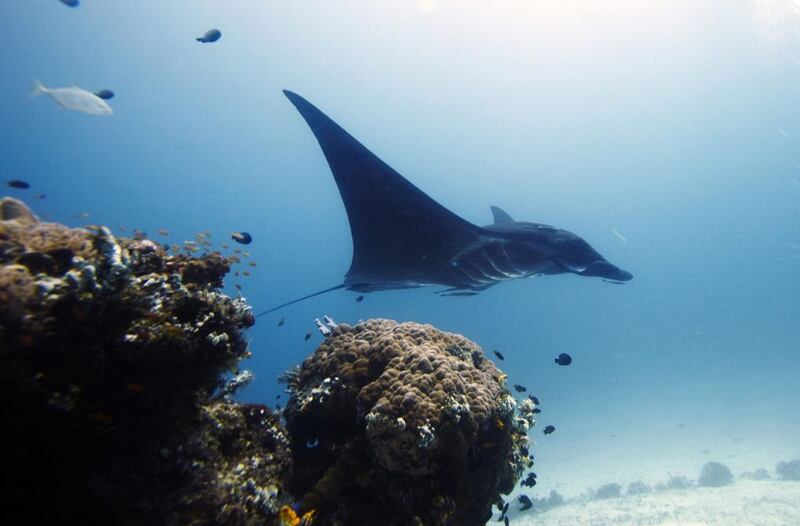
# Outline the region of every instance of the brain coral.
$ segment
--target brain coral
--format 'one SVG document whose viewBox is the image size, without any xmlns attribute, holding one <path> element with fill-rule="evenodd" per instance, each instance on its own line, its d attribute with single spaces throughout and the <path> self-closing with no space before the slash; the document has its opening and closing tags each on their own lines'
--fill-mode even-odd
<svg viewBox="0 0 800 526">
<path fill-rule="evenodd" d="M 229 267 L 225 258 L 215 253 L 195 257 L 166 254 L 162 246 L 146 239 L 116 239 L 105 226 L 79 229 L 39 221 L 20 200 L 0 200 L 0 395 L 5 449 L 0 492 L 0 522 L 9 512 L 29 523 L 75 522 L 81 524 L 275 524 L 280 506 L 290 501 L 282 487 L 291 467 L 288 439 L 277 417 L 266 407 L 232 403 L 225 395 L 234 391 L 223 380 L 249 353 L 243 331 L 255 322 L 246 301 L 228 297 L 218 290 Z"/>
<path fill-rule="evenodd" d="M 303 509 L 318 509 L 323 524 L 482 524 L 502 493 L 509 493 L 524 467 L 531 465 L 527 450 L 527 430 L 533 423 L 532 403 L 520 404 L 521 411 L 515 412 L 515 401 L 505 388 L 505 377 L 483 353 L 479 346 L 459 335 L 442 332 L 429 325 L 370 319 L 353 327 L 341 324 L 300 367 L 285 376 L 292 394 L 285 415 L 292 441 L 295 471 L 291 489 L 296 496 L 303 496 Z"/>
</svg>

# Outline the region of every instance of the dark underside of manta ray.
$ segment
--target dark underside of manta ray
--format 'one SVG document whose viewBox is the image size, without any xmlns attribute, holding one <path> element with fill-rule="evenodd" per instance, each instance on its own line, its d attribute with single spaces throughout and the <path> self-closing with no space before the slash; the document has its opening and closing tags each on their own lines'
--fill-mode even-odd
<svg viewBox="0 0 800 526">
<path fill-rule="evenodd" d="M 501 209 L 493 206 L 494 224 L 482 227 L 472 224 L 440 205 L 381 160 L 331 119 L 302 97 L 290 91 L 283 91 L 310 127 L 320 145 L 334 176 L 347 212 L 353 243 L 352 263 L 342 284 L 286 303 L 259 314 L 264 314 L 317 295 L 341 288 L 362 292 L 436 285 L 448 287 L 441 294 L 471 295 L 503 281 L 540 275 L 568 273 L 599 277 L 616 282 L 632 280 L 632 275 L 607 261 L 583 239 L 570 232 L 542 224 L 515 221 Z"/>
</svg>

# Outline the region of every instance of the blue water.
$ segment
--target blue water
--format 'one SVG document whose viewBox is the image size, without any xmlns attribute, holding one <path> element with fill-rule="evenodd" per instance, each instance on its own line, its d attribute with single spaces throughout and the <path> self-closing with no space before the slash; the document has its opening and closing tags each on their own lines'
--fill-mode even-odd
<svg viewBox="0 0 800 526">
<path fill-rule="evenodd" d="M 238 282 L 257 311 L 340 282 L 350 263 L 351 243 L 346 214 L 324 158 L 311 132 L 280 90 L 291 89 L 309 99 L 434 199 L 475 224 L 490 223 L 489 205 L 499 205 L 517 219 L 551 224 L 580 234 L 611 261 L 636 276 L 624 287 L 572 275 L 504 283 L 473 298 L 438 298 L 431 288 L 374 293 L 358 304 L 353 293 L 336 291 L 261 318 L 251 332 L 255 381 L 241 396 L 246 400 L 272 402 L 280 391 L 276 375 L 305 358 L 321 338 L 302 339 L 324 313 L 344 323 L 374 317 L 421 321 L 462 334 L 507 356 L 500 366 L 542 400 L 541 423 L 558 426 L 550 438 L 533 431 L 540 484 L 532 495 L 600 480 L 609 461 L 674 465 L 675 443 L 688 452 L 730 443 L 732 467 L 756 468 L 735 455 L 772 462 L 798 455 L 800 342 L 800 5 L 794 0 L 565 1 L 227 2 L 193 0 L 117 2 L 86 1 L 73 10 L 54 0 L 5 0 L 0 7 L 0 178 L 29 180 L 33 188 L 4 192 L 27 200 L 41 217 L 73 225 L 93 223 L 140 228 L 158 240 L 180 243 L 207 229 L 218 243 L 236 229 L 252 233 L 252 277 L 228 278 L 226 291 Z M 89 90 L 114 89 L 112 117 L 94 117 L 64 110 L 45 97 L 26 99 L 35 78 L 52 87 L 76 84 Z M 215 26 L 224 35 L 216 44 L 198 44 L 194 39 Z M 558 352 L 570 352 L 575 364 L 565 369 L 552 364 Z M 664 441 L 663 459 L 642 447 Z"/>
</svg>

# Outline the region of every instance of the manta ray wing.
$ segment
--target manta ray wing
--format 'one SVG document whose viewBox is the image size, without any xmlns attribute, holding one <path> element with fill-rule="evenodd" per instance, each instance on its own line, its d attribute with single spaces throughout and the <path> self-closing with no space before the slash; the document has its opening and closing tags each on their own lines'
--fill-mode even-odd
<svg viewBox="0 0 800 526">
<path fill-rule="evenodd" d="M 310 127 L 330 166 L 345 206 L 350 226 L 353 244 L 352 264 L 346 275 L 344 285 L 351 290 L 368 291 L 412 287 L 435 284 L 460 287 L 469 285 L 454 264 L 454 258 L 466 250 L 490 242 L 492 236 L 483 229 L 463 219 L 439 204 L 394 170 L 318 109 L 302 97 L 290 91 L 283 91 Z"/>
</svg>

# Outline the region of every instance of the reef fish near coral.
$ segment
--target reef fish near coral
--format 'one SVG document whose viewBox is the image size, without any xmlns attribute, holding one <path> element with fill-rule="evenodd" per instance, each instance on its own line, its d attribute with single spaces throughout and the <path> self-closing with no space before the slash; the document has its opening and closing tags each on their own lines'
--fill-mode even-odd
<svg viewBox="0 0 800 526">
<path fill-rule="evenodd" d="M 528 486 L 532 488 L 533 487 L 537 484 L 537 479 L 536 481 L 537 476 L 535 472 L 530 472 L 526 477 L 520 484 L 522 485 L 520 486 Z"/>
<path fill-rule="evenodd" d="M 252 241 L 252 236 L 247 232 L 231 232 L 231 238 L 238 243 L 243 244 L 250 244 Z"/>
<path fill-rule="evenodd" d="M 96 95 L 77 86 L 73 86 L 58 88 L 47 88 L 36 79 L 34 82 L 34 88 L 29 97 L 36 97 L 43 94 L 50 96 L 58 105 L 66 109 L 96 116 L 105 116 L 112 115 L 113 111 L 109 105 L 102 99 Z"/>
<path fill-rule="evenodd" d="M 261 314 L 340 288 L 361 292 L 439 285 L 450 287 L 439 293 L 473 294 L 505 281 L 536 276 L 568 273 L 626 281 L 632 279 L 632 275 L 610 263 L 584 240 L 571 232 L 542 224 L 515 221 L 498 207 L 492 207 L 495 223 L 481 228 L 461 218 L 435 201 L 386 164 L 310 102 L 293 92 L 285 90 L 285 94 L 304 118 L 322 148 L 340 192 L 349 220 L 354 249 L 351 266 L 340 285 L 287 302 Z"/>
<path fill-rule="evenodd" d="M 11 180 L 7 181 L 7 186 L 12 188 L 21 189 L 26 189 L 30 188 L 30 184 L 25 181 L 21 180 Z"/>
</svg>

